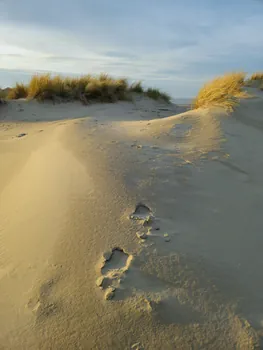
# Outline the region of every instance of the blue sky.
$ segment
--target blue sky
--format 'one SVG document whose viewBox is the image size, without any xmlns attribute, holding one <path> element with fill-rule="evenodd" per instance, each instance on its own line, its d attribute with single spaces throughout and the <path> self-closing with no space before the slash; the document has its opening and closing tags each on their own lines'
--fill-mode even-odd
<svg viewBox="0 0 263 350">
<path fill-rule="evenodd" d="M 228 71 L 241 70 L 249 73 L 263 69 L 263 0 L 130 0 L 47 0 L 43 1 L 29 0 L 0 0 L 0 83 L 2 87 L 13 84 L 17 80 L 27 82 L 33 72 L 48 71 L 66 74 L 79 74 L 107 72 L 115 76 L 126 76 L 136 80 L 143 80 L 145 86 L 156 86 L 168 92 L 174 97 L 193 97 L 203 83 L 217 75 Z"/>
</svg>

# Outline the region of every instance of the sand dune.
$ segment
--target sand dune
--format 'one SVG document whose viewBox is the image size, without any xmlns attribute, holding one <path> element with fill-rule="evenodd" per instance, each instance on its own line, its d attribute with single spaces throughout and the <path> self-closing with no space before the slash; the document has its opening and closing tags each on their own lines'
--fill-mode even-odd
<svg viewBox="0 0 263 350">
<path fill-rule="evenodd" d="M 263 146 L 261 112 L 263 105 L 263 93 L 250 88 L 253 98 L 243 100 L 232 116 L 217 108 L 190 110 L 185 106 L 167 105 L 141 98 L 132 103 L 82 105 L 73 103 L 55 105 L 14 100 L 0 109 L 0 302 L 0 349 L 221 349 L 259 349 L 263 328 L 262 276 L 263 262 L 261 251 L 262 244 L 263 164 L 261 152 Z"/>
</svg>

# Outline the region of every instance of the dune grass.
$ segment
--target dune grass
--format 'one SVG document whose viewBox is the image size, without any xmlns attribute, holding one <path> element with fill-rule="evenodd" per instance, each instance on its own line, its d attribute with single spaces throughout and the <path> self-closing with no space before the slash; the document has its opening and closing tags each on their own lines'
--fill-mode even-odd
<svg viewBox="0 0 263 350">
<path fill-rule="evenodd" d="M 263 72 L 256 72 L 252 74 L 250 78 L 250 80 L 255 81 L 262 81 L 263 84 Z"/>
<path fill-rule="evenodd" d="M 253 87 L 260 88 L 260 90 L 263 84 L 263 72 L 255 72 L 245 81 L 245 85 L 249 87 Z"/>
<path fill-rule="evenodd" d="M 141 82 L 134 82 L 131 86 L 126 78 L 115 79 L 107 74 L 103 73 L 98 76 L 87 75 L 76 78 L 56 76 L 51 76 L 50 74 L 34 75 L 31 79 L 28 85 L 18 84 L 12 88 L 8 95 L 8 99 L 15 99 L 19 98 L 36 99 L 40 101 L 48 100 L 57 101 L 66 101 L 79 100 L 86 104 L 90 102 L 116 102 L 122 100 L 130 100 L 133 93 L 144 94 L 144 95 L 156 100 L 160 99 L 170 102 L 170 96 L 156 89 L 144 89 Z"/>
<path fill-rule="evenodd" d="M 162 92 L 158 89 L 154 88 L 148 88 L 145 92 L 148 97 L 153 99 L 156 100 L 161 99 L 165 101 L 166 102 L 170 102 L 171 98 L 167 93 Z"/>
<path fill-rule="evenodd" d="M 21 83 L 16 83 L 16 86 L 10 90 L 7 94 L 7 98 L 9 99 L 13 99 L 26 98 L 28 94 L 28 89 L 26 85 Z"/>
<path fill-rule="evenodd" d="M 219 106 L 231 111 L 236 106 L 239 98 L 248 96 L 242 89 L 245 83 L 245 73 L 241 72 L 237 72 L 235 73 L 229 73 L 215 79 L 209 82 L 202 87 L 194 101 L 192 107 L 195 109 L 202 107 Z"/>
<path fill-rule="evenodd" d="M 130 87 L 130 91 L 136 93 L 144 93 L 144 88 L 143 90 L 142 82 L 140 81 L 138 82 L 132 83 Z"/>
<path fill-rule="evenodd" d="M 252 82 L 252 86 L 254 81 L 256 85 L 258 85 L 259 88 L 262 92 L 263 90 L 263 72 L 257 72 L 253 74 L 252 73 L 250 80 Z"/>
</svg>

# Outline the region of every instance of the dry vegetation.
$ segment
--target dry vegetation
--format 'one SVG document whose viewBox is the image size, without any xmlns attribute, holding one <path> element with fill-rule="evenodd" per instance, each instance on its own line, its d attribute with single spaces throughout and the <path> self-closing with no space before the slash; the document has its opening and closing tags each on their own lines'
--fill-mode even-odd
<svg viewBox="0 0 263 350">
<path fill-rule="evenodd" d="M 26 98 L 28 93 L 28 91 L 27 86 L 21 83 L 16 83 L 16 86 L 7 93 L 7 98 L 10 99 Z"/>
<path fill-rule="evenodd" d="M 256 82 L 257 85 L 258 83 L 260 90 L 262 90 L 263 92 L 263 72 L 257 72 L 253 74 L 252 75 L 250 79 L 250 81 L 253 82 L 251 83 Z"/>
<path fill-rule="evenodd" d="M 263 85 L 263 72 L 255 72 L 245 81 L 245 85 L 249 87 L 253 87 L 262 89 Z"/>
<path fill-rule="evenodd" d="M 241 72 L 237 73 L 229 73 L 217 78 L 206 84 L 202 87 L 194 101 L 193 108 L 207 107 L 212 105 L 215 106 L 219 106 L 231 111 L 235 106 L 238 102 L 238 98 L 245 97 L 248 95 L 242 89 L 245 83 L 245 73 Z"/>
<path fill-rule="evenodd" d="M 139 94 L 144 92 L 144 90 L 142 86 L 142 82 L 140 81 L 138 82 L 132 83 L 130 87 L 130 91 L 135 93 L 139 93 Z"/>
<path fill-rule="evenodd" d="M 159 89 L 153 88 L 148 88 L 145 92 L 147 96 L 155 100 L 162 99 L 167 102 L 170 102 L 171 98 L 168 94 L 165 93 L 160 91 Z"/>
<path fill-rule="evenodd" d="M 250 78 L 250 80 L 254 81 L 258 81 L 263 82 L 263 72 L 257 72 L 253 74 L 252 74 Z"/>
<path fill-rule="evenodd" d="M 57 101 L 66 101 L 79 100 L 86 104 L 93 101 L 102 102 L 116 102 L 120 100 L 130 100 L 133 93 L 143 94 L 155 100 L 160 99 L 170 102 L 170 96 L 157 89 L 149 89 L 145 90 L 142 86 L 141 82 L 136 82 L 130 85 L 126 78 L 116 79 L 106 74 L 102 74 L 98 76 L 94 76 L 88 75 L 77 78 L 54 76 L 53 77 L 49 74 L 45 74 L 43 75 L 34 75 L 31 79 L 28 85 L 18 84 L 8 92 L 8 99 L 28 98 L 26 99 L 36 99 L 40 101 L 48 100 Z"/>
</svg>

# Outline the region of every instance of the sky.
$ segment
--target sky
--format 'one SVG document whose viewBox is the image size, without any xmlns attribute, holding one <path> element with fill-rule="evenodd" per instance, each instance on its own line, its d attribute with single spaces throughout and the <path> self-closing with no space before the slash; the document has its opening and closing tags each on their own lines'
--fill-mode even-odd
<svg viewBox="0 0 263 350">
<path fill-rule="evenodd" d="M 169 93 L 174 97 L 193 97 L 204 83 L 222 73 L 241 70 L 250 73 L 263 70 L 263 0 L 117 0 L 47 0 L 43 1 L 29 0 L 0 0 L 0 87 L 12 86 L 16 81 L 28 82 L 33 73 L 52 72 L 68 75 L 96 74 L 106 72 L 116 77 L 124 76 L 134 80 L 142 80 L 144 85 L 157 87 Z"/>
</svg>

